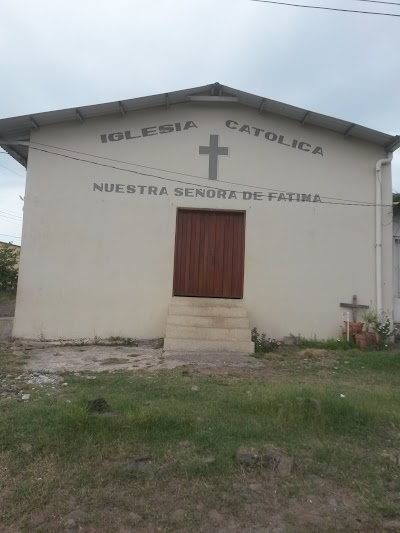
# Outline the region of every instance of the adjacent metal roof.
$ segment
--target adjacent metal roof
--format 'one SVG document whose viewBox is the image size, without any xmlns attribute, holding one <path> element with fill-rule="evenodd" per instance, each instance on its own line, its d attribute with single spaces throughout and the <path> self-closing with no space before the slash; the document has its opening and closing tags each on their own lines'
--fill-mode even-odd
<svg viewBox="0 0 400 533">
<path fill-rule="evenodd" d="M 400 145 L 400 136 L 394 136 L 370 129 L 363 126 L 265 98 L 215 83 L 205 86 L 156 95 L 106 103 L 8 118 L 0 119 L 0 146 L 23 165 L 27 165 L 29 146 L 23 145 L 7 144 L 21 141 L 26 142 L 30 140 L 30 134 L 32 130 L 45 126 L 70 122 L 81 122 L 91 118 L 113 115 L 122 115 L 139 110 L 198 101 L 196 97 L 207 96 L 212 96 L 214 102 L 235 102 L 256 109 L 261 113 L 266 112 L 286 117 L 297 121 L 304 125 L 312 125 L 333 131 L 348 137 L 352 137 L 373 143 L 383 147 L 387 152 L 394 152 Z"/>
</svg>

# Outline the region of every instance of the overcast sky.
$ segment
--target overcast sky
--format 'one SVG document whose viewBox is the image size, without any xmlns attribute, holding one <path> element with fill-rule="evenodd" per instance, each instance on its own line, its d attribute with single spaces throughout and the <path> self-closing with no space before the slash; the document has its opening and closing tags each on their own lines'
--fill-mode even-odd
<svg viewBox="0 0 400 533">
<path fill-rule="evenodd" d="M 0 23 L 0 118 L 124 99 L 188 88 L 215 82 L 356 123 L 391 134 L 400 134 L 400 74 L 398 54 L 400 47 L 400 18 L 330 12 L 271 5 L 242 0 L 72 0 L 22 0 L 15 2 L 0 1 L 1 12 Z M 20 244 L 25 169 L 7 155 L 0 155 L 0 239 Z M 400 7 L 350 0 L 304 0 L 303 3 L 352 9 L 400 13 Z M 393 163 L 393 188 L 400 191 L 400 153 Z"/>
</svg>

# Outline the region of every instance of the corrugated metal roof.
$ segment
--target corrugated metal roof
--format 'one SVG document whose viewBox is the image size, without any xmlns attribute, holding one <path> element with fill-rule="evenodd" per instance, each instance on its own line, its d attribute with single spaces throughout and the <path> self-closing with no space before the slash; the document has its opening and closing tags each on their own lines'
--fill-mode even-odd
<svg viewBox="0 0 400 533">
<path fill-rule="evenodd" d="M 6 144 L 21 141 L 30 141 L 30 131 L 45 126 L 69 122 L 86 120 L 91 118 L 128 113 L 143 109 L 187 103 L 190 96 L 231 96 L 237 98 L 238 103 L 258 110 L 262 112 L 268 112 L 295 120 L 305 125 L 311 125 L 327 129 L 349 137 L 356 138 L 376 144 L 383 147 L 389 152 L 396 150 L 400 145 L 400 136 L 393 136 L 342 120 L 258 96 L 216 83 L 200 87 L 126 100 L 34 114 L 2 119 L 0 121 L 0 146 L 26 167 L 29 150 L 29 146 Z"/>
</svg>

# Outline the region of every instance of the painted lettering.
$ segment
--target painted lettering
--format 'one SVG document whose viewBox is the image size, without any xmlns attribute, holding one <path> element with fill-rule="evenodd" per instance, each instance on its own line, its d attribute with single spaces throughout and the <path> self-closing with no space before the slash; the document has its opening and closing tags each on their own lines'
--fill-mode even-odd
<svg viewBox="0 0 400 533">
<path fill-rule="evenodd" d="M 123 139 L 124 139 L 124 134 L 121 132 L 117 132 L 119 133 L 112 133 L 108 135 L 109 142 L 110 141 L 119 141 Z"/>
<path fill-rule="evenodd" d="M 106 183 L 105 184 L 104 188 L 105 192 L 113 192 L 114 190 L 114 184 L 110 184 Z"/>
<path fill-rule="evenodd" d="M 225 199 L 226 197 L 227 191 L 219 189 L 217 191 L 217 198 L 220 198 Z"/>
<path fill-rule="evenodd" d="M 175 196 L 183 196 L 183 189 L 181 188 L 175 188 L 174 191 Z"/>
<path fill-rule="evenodd" d="M 101 137 L 101 141 L 102 143 L 106 143 L 107 142 L 107 138 L 106 134 L 101 134 L 100 137 Z"/>
<path fill-rule="evenodd" d="M 278 143 L 286 146 L 291 146 L 291 145 L 284 142 L 284 136 L 282 135 L 280 135 L 278 139 Z"/>
<path fill-rule="evenodd" d="M 314 196 L 313 202 L 321 202 L 321 200 L 320 195 L 316 194 Z"/>
<path fill-rule="evenodd" d="M 158 188 L 155 186 L 149 186 L 148 189 L 148 194 L 150 195 L 152 194 L 157 195 Z"/>
<path fill-rule="evenodd" d="M 278 137 L 275 133 L 271 132 L 266 132 L 265 134 L 265 138 L 270 141 L 276 141 Z"/>
<path fill-rule="evenodd" d="M 309 152 L 315 155 L 319 155 L 323 156 L 323 149 L 319 146 L 313 147 L 310 143 L 296 139 L 292 139 L 286 135 L 279 134 L 272 131 L 265 132 L 264 129 L 244 124 L 240 125 L 237 121 L 230 119 L 225 122 L 226 127 L 230 129 L 251 134 L 255 137 L 262 138 L 260 134 L 264 133 L 264 138 L 269 141 L 276 142 L 281 145 L 293 148 L 297 148 L 304 152 Z"/>
<path fill-rule="evenodd" d="M 121 193 L 125 192 L 124 189 L 124 185 L 120 184 L 116 184 L 115 187 L 115 192 L 117 193 Z"/>
<path fill-rule="evenodd" d="M 156 127 L 154 126 L 150 127 L 142 128 L 142 136 L 145 137 L 155 135 L 157 135 Z"/>
<path fill-rule="evenodd" d="M 126 132 L 125 130 L 125 139 L 130 140 L 132 139 L 141 138 L 141 135 L 133 135 L 132 136 L 131 131 L 127 130 Z"/>
<path fill-rule="evenodd" d="M 186 121 L 185 125 L 183 129 L 186 130 L 192 128 L 197 128 L 197 125 L 192 121 Z"/>
<path fill-rule="evenodd" d="M 298 148 L 303 151 L 309 152 L 311 148 L 311 145 L 309 143 L 303 142 L 299 142 L 298 144 Z"/>
<path fill-rule="evenodd" d="M 99 186 L 97 183 L 93 183 L 93 191 L 97 190 L 102 191 L 103 191 L 103 184 L 102 182 Z"/>
<path fill-rule="evenodd" d="M 323 151 L 321 147 L 317 146 L 312 152 L 312 154 L 317 154 L 323 156 Z"/>
<path fill-rule="evenodd" d="M 250 134 L 250 127 L 248 125 L 244 125 L 238 130 L 241 132 L 245 132 L 249 134 Z"/>
<path fill-rule="evenodd" d="M 174 127 L 173 124 L 165 124 L 167 125 L 163 125 L 159 126 L 159 133 L 162 134 L 172 132 L 174 131 Z"/>
<path fill-rule="evenodd" d="M 128 185 L 127 188 L 127 193 L 135 193 L 136 189 L 134 185 Z"/>
<path fill-rule="evenodd" d="M 238 124 L 239 123 L 233 120 L 227 120 L 226 122 L 226 126 L 231 129 L 237 129 Z"/>
</svg>

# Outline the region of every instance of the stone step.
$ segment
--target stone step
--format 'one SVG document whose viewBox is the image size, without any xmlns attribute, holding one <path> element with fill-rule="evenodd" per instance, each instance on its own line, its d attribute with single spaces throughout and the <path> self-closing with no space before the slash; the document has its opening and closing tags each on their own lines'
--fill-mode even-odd
<svg viewBox="0 0 400 533">
<path fill-rule="evenodd" d="M 237 342 L 218 340 L 184 339 L 167 337 L 164 341 L 164 350 L 167 351 L 204 352 L 222 352 L 241 353 L 245 354 L 254 353 L 254 342 Z"/>
<path fill-rule="evenodd" d="M 166 338 L 185 339 L 196 339 L 214 341 L 229 341 L 233 342 L 237 341 L 246 342 L 250 342 L 251 338 L 251 334 L 250 329 L 246 329 L 205 327 L 181 326 L 167 324 L 166 331 Z"/>
<path fill-rule="evenodd" d="M 171 305 L 176 305 L 188 307 L 237 307 L 241 307 L 245 308 L 243 300 L 239 299 L 210 298 L 204 298 L 182 297 L 172 297 Z"/>
<path fill-rule="evenodd" d="M 169 314 L 167 320 L 167 325 L 203 327 L 209 328 L 221 328 L 250 329 L 249 321 L 247 317 L 226 317 L 218 315 L 212 316 L 201 316 L 182 314 L 181 315 Z"/>
<path fill-rule="evenodd" d="M 234 318 L 247 317 L 247 311 L 245 307 L 237 307 L 215 306 L 191 306 L 177 305 L 171 304 L 169 308 L 169 315 L 189 316 L 228 317 Z"/>
</svg>

